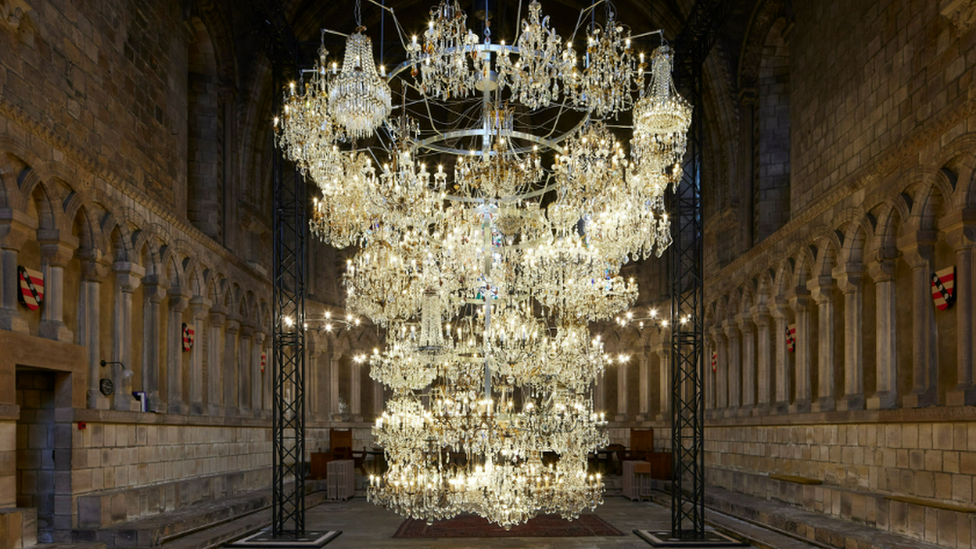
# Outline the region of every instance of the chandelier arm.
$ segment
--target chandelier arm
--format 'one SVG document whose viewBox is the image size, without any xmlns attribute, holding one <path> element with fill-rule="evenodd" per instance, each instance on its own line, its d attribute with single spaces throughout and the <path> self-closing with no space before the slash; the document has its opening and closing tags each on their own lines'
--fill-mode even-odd
<svg viewBox="0 0 976 549">
<path fill-rule="evenodd" d="M 586 14 L 594 9 L 601 4 L 609 2 L 607 0 L 598 0 L 590 6 L 582 9 L 580 13 L 576 27 L 573 32 L 570 38 L 570 41 L 574 41 L 578 32 L 581 27 L 583 18 Z"/>
</svg>

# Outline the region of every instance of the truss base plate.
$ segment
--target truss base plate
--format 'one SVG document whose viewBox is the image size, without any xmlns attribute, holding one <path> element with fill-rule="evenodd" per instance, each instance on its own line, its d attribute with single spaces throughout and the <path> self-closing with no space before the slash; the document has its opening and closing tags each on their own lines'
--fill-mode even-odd
<svg viewBox="0 0 976 549">
<path fill-rule="evenodd" d="M 704 539 L 681 539 L 672 537 L 670 532 L 653 532 L 646 530 L 640 530 L 636 529 L 632 532 L 654 547 L 673 548 L 684 548 L 688 549 L 701 548 L 742 547 L 749 547 L 748 543 L 742 542 L 719 532 L 712 530 L 706 530 Z"/>
<path fill-rule="evenodd" d="M 342 531 L 306 532 L 305 536 L 297 537 L 284 537 L 274 538 L 269 528 L 226 545 L 224 547 L 239 548 L 267 548 L 271 549 L 300 548 L 320 548 L 333 540 L 340 535 Z"/>
</svg>

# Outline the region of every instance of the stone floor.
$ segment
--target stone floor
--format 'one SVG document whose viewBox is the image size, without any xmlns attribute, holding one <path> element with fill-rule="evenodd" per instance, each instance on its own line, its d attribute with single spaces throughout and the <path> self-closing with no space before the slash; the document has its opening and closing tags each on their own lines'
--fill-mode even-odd
<svg viewBox="0 0 976 549">
<path fill-rule="evenodd" d="M 648 502 L 632 502 L 622 497 L 607 497 L 605 503 L 596 511 L 599 516 L 626 535 L 618 537 L 525 538 L 500 538 L 480 539 L 458 538 L 432 539 L 393 539 L 392 536 L 402 522 L 402 518 L 392 512 L 366 502 L 362 497 L 342 503 L 324 503 L 308 510 L 306 523 L 309 530 L 341 530 L 343 535 L 327 545 L 327 549 L 400 548 L 502 549 L 528 547 L 541 549 L 647 549 L 649 545 L 631 532 L 635 529 L 666 530 L 670 529 L 670 510 L 657 504 Z"/>
</svg>

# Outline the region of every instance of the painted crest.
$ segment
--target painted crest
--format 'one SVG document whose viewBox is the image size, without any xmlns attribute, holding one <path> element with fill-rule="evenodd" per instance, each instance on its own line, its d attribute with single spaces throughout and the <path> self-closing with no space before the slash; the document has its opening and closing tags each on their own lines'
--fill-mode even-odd
<svg viewBox="0 0 976 549">
<path fill-rule="evenodd" d="M 194 329 L 183 322 L 182 327 L 182 333 L 183 351 L 188 352 L 192 349 L 194 341 Z"/>
<path fill-rule="evenodd" d="M 18 295 L 19 301 L 29 308 L 30 310 L 35 311 L 39 309 L 44 297 L 44 286 L 43 273 L 26 268 L 22 266 L 18 266 L 18 275 L 20 290 Z"/>
<path fill-rule="evenodd" d="M 956 300 L 954 284 L 955 272 L 955 266 L 931 273 L 932 297 L 938 310 L 943 311 L 951 307 Z"/>
<path fill-rule="evenodd" d="M 796 328 L 796 324 L 792 324 L 787 327 L 786 333 L 787 349 L 791 353 L 795 351 L 796 337 L 795 338 Z"/>
<path fill-rule="evenodd" d="M 715 372 L 717 368 L 717 351 L 713 351 L 712 356 L 712 360 L 711 364 L 712 366 L 713 372 Z"/>
</svg>

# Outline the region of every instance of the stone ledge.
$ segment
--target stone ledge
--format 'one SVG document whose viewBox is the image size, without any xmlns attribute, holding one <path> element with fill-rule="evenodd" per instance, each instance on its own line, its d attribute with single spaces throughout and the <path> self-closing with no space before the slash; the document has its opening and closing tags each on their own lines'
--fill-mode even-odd
<svg viewBox="0 0 976 549">
<path fill-rule="evenodd" d="M 57 420 L 65 422 L 77 422 L 121 424 L 160 425 L 210 426 L 219 427 L 240 427 L 271 428 L 272 424 L 271 420 L 263 419 L 217 416 L 172 414 L 115 410 L 73 409 L 65 410 L 63 414 L 58 414 Z"/>
<path fill-rule="evenodd" d="M 806 540 L 839 548 L 852 547 L 859 549 L 943 549 L 949 545 L 936 545 L 895 533 L 884 531 L 868 525 L 858 524 L 795 507 L 791 507 L 714 487 L 709 487 L 706 493 L 706 505 L 710 508 L 752 522 L 757 522 Z"/>
<path fill-rule="evenodd" d="M 804 485 L 819 485 L 823 483 L 822 480 L 798 476 L 781 474 L 770 474 L 768 477 L 772 479 Z"/>
<path fill-rule="evenodd" d="M 922 498 L 901 496 L 885 496 L 883 499 L 938 509 L 963 513 L 976 513 L 976 507 L 967 506 L 955 504 L 950 504 Z"/>
<path fill-rule="evenodd" d="M 964 422 L 976 421 L 976 406 L 939 406 L 937 407 L 896 409 L 888 410 L 861 410 L 787 414 L 746 417 L 712 418 L 706 419 L 706 428 L 721 428 L 743 426 L 794 426 L 850 424 Z"/>
<path fill-rule="evenodd" d="M 919 500 L 915 498 L 825 484 L 817 485 L 801 485 L 778 480 L 764 474 L 746 471 L 708 467 L 706 473 L 709 482 L 708 493 L 724 492 L 746 500 L 760 502 L 764 505 L 780 509 L 790 509 L 842 525 L 836 528 L 838 532 L 867 529 L 888 536 L 915 538 L 914 544 L 896 545 L 891 547 L 924 547 L 922 540 L 935 541 L 947 548 L 970 547 L 969 542 L 976 539 L 976 518 L 967 506 L 964 511 L 953 509 L 957 504 L 946 503 L 944 507 L 936 508 L 933 500 Z M 737 515 L 744 516 L 778 527 L 769 516 L 732 512 Z M 818 538 L 808 537 L 818 541 L 839 542 L 838 547 L 845 547 L 845 539 Z M 831 531 L 824 529 L 823 536 Z"/>
</svg>

